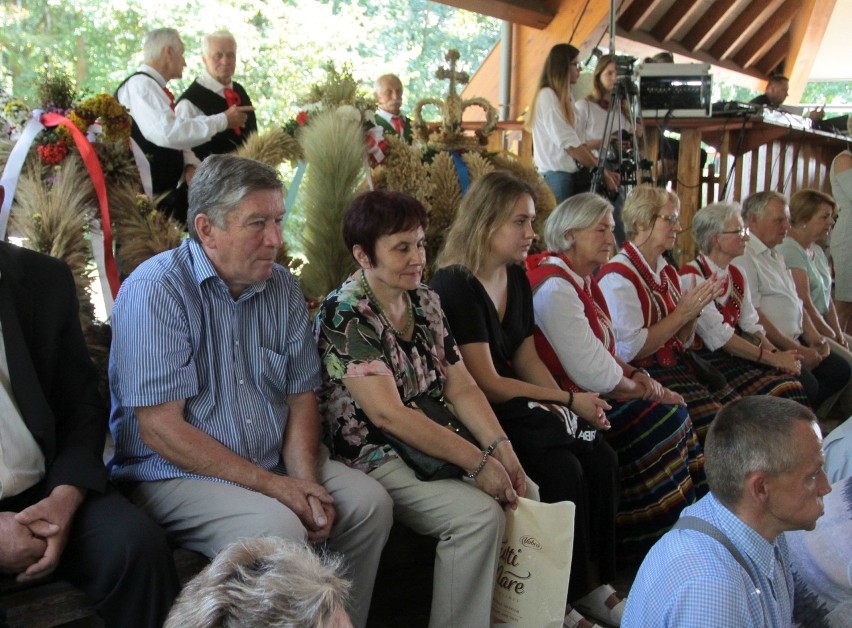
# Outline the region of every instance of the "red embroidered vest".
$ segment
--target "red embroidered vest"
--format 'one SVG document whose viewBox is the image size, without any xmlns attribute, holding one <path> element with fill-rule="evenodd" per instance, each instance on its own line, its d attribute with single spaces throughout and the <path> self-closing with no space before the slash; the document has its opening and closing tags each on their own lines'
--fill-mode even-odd
<svg viewBox="0 0 852 628">
<path fill-rule="evenodd" d="M 527 276 L 532 288 L 533 292 L 549 277 L 559 277 L 567 280 L 577 293 L 584 307 L 584 312 L 594 334 L 604 345 L 610 353 L 614 356 L 614 334 L 608 309 L 602 293 L 594 278 L 590 278 L 589 291 L 579 284 L 573 276 L 558 265 L 546 262 L 548 257 L 558 257 L 567 263 L 564 256 L 548 252 L 531 255 L 526 259 Z M 537 325 L 534 329 L 534 341 L 539 356 L 562 388 L 576 392 L 585 392 L 566 373 L 556 353 Z"/>
</svg>

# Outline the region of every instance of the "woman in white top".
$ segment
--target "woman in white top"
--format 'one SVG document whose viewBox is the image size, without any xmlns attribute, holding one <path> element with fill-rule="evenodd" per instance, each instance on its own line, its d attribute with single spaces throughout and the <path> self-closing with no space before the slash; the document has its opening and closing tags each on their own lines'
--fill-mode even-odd
<svg viewBox="0 0 852 628">
<path fill-rule="evenodd" d="M 846 333 L 852 332 L 852 151 L 847 149 L 836 156 L 830 168 L 830 179 L 832 194 L 839 207 L 839 214 L 834 228 L 831 234 L 831 253 L 835 274 L 835 301 L 840 327 Z"/>
<path fill-rule="evenodd" d="M 617 69 L 614 56 L 608 54 L 600 57 L 593 73 L 592 91 L 586 98 L 576 103 L 576 128 L 585 141 L 586 145 L 597 157 L 601 151 L 607 151 L 610 142 L 604 138 L 608 114 L 617 80 Z M 630 120 L 628 99 L 622 98 L 616 112 L 612 116 L 609 136 L 613 138 L 624 138 L 623 132 L 633 135 L 634 128 Z M 624 187 L 619 187 L 617 196 L 610 196 L 614 207 L 615 237 L 619 246 L 624 240 L 624 229 L 621 214 L 624 202 Z M 641 137 L 641 126 L 637 131 L 637 135 Z M 623 154 L 619 151 L 615 156 Z"/>
<path fill-rule="evenodd" d="M 597 160 L 577 132 L 575 125 L 575 113 L 571 87 L 578 80 L 580 72 L 579 50 L 570 44 L 557 44 L 550 51 L 544 65 L 536 94 L 531 106 L 528 127 L 532 130 L 535 165 L 553 192 L 558 203 L 576 193 L 588 191 L 588 189 L 576 189 L 575 180 L 579 165 L 591 170 L 597 166 Z M 619 174 L 605 171 L 601 177 L 607 190 L 617 191 L 620 180 Z"/>
</svg>

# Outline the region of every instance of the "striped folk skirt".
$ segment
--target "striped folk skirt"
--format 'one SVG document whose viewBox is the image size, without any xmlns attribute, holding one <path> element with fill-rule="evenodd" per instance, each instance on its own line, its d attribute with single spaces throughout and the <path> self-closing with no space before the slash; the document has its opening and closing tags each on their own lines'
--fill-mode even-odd
<svg viewBox="0 0 852 628">
<path fill-rule="evenodd" d="M 655 363 L 647 368 L 651 376 L 664 386 L 680 394 L 685 400 L 695 433 L 699 440 L 703 444 L 709 426 L 721 406 L 740 397 L 739 393 L 728 384 L 716 391 L 712 391 L 698 381 L 698 376 L 685 362 L 682 357 L 673 367 L 665 367 Z"/>
<path fill-rule="evenodd" d="M 729 385 L 735 389 L 740 396 L 761 395 L 767 395 L 792 399 L 809 407 L 807 396 L 801 383 L 797 378 L 783 374 L 771 367 L 733 356 L 721 349 L 712 352 L 704 351 L 698 354 L 708 361 L 724 375 Z"/>
<path fill-rule="evenodd" d="M 606 413 L 613 427 L 602 434 L 618 453 L 621 480 L 620 498 L 617 519 L 617 561 L 624 566 L 638 566 L 650 548 L 677 520 L 681 511 L 707 492 L 703 454 L 686 408 L 642 400 L 631 400 L 623 402 L 611 401 L 612 409 Z"/>
</svg>

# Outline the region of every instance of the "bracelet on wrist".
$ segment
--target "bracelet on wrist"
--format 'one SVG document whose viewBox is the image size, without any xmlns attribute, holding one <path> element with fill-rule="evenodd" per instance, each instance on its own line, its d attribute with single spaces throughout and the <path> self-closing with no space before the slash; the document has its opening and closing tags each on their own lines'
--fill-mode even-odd
<svg viewBox="0 0 852 628">
<path fill-rule="evenodd" d="M 646 369 L 642 368 L 635 368 L 631 373 L 629 376 L 629 379 L 633 379 L 636 374 L 639 373 L 646 375 L 647 377 L 651 377 L 649 373 Z"/>
<path fill-rule="evenodd" d="M 762 359 L 764 353 L 764 349 L 762 345 L 759 348 L 759 353 L 756 361 L 758 362 L 756 363 L 761 363 L 761 359 Z"/>
<path fill-rule="evenodd" d="M 488 447 L 485 451 L 488 455 L 492 455 L 493 453 L 500 444 L 504 442 L 510 442 L 509 438 L 505 436 L 498 436 Z"/>
<path fill-rule="evenodd" d="M 492 452 L 487 449 L 482 452 L 482 458 L 479 464 L 474 471 L 465 473 L 466 477 L 470 479 L 474 479 L 481 473 L 484 468 Z"/>
<path fill-rule="evenodd" d="M 573 406 L 574 398 L 574 392 L 571 390 L 567 390 L 569 396 L 568 400 L 567 405 L 568 410 L 572 410 Z"/>
</svg>

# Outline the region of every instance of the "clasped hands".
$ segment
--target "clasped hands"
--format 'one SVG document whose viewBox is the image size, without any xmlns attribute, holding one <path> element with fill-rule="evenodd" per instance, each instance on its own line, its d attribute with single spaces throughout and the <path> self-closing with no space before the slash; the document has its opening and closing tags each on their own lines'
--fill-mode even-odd
<svg viewBox="0 0 852 628">
<path fill-rule="evenodd" d="M 53 489 L 50 495 L 18 513 L 0 512 L 0 531 L 3 541 L 0 545 L 0 572 L 16 575 L 16 582 L 29 582 L 46 576 L 55 571 L 67 542 L 70 528 L 74 515 L 85 497 L 84 491 L 74 486 L 60 485 Z"/>
</svg>

